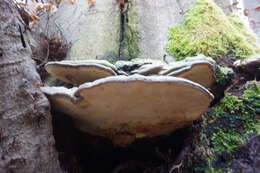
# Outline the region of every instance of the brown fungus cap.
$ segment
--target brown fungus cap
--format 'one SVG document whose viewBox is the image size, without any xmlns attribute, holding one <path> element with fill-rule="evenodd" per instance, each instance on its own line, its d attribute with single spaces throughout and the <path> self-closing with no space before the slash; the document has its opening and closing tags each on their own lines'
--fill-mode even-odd
<svg viewBox="0 0 260 173">
<path fill-rule="evenodd" d="M 121 60 L 116 62 L 115 65 L 117 68 L 117 69 L 125 72 L 128 74 L 136 74 L 149 75 L 158 74 L 158 73 L 166 63 L 162 61 L 158 60 L 146 59 L 133 59 L 130 61 L 123 61 Z"/>
<path fill-rule="evenodd" d="M 63 81 L 77 86 L 86 82 L 91 82 L 98 79 L 110 76 L 114 76 L 117 75 L 116 70 L 116 69 L 113 65 L 106 61 L 102 60 L 87 60 L 83 61 L 64 61 L 50 62 L 45 65 L 45 68 L 47 72 L 58 79 Z"/>
<path fill-rule="evenodd" d="M 201 55 L 198 57 L 192 57 L 185 59 L 186 60 L 170 63 L 166 69 L 167 70 L 162 70 L 159 75 L 165 75 L 179 77 L 185 78 L 200 84 L 207 88 L 211 88 L 216 81 L 215 74 L 215 70 L 216 66 L 215 61 L 210 58 Z"/>
<path fill-rule="evenodd" d="M 143 65 L 139 68 L 131 72 L 133 74 L 138 74 L 147 76 L 152 75 L 158 75 L 161 70 L 163 69 L 163 65 L 161 64 L 146 64 L 144 65 Z"/>
<path fill-rule="evenodd" d="M 254 56 L 244 60 L 239 60 L 235 61 L 233 65 L 234 65 L 235 69 L 241 73 L 247 74 L 248 75 L 252 77 L 257 80 L 260 80 L 260 55 L 256 55 Z"/>
<path fill-rule="evenodd" d="M 91 134 L 105 137 L 111 139 L 116 145 L 125 146 L 140 138 L 148 137 L 152 137 L 169 134 L 177 129 L 191 124 L 195 120 L 199 118 L 207 108 L 213 98 L 212 94 L 202 86 L 186 79 L 167 76 L 149 76 L 133 75 L 131 76 L 117 76 L 100 79 L 93 82 L 82 84 L 79 88 L 67 89 L 63 87 L 43 87 L 42 90 L 48 97 L 51 103 L 52 108 L 65 113 L 74 118 L 76 127 L 83 131 Z"/>
</svg>

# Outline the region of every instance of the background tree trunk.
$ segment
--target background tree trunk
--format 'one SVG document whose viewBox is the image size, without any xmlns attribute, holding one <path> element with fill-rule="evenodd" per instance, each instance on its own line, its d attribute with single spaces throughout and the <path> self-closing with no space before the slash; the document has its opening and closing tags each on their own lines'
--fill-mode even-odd
<svg viewBox="0 0 260 173">
<path fill-rule="evenodd" d="M 0 173 L 57 173 L 61 172 L 58 159 L 57 153 L 54 147 L 54 139 L 52 133 L 52 127 L 49 103 L 45 96 L 40 91 L 39 86 L 41 85 L 40 78 L 35 69 L 35 65 L 31 58 L 31 50 L 27 43 L 26 38 L 24 25 L 22 24 L 22 20 L 14 3 L 9 0 L 0 0 L 0 89 Z"/>
</svg>

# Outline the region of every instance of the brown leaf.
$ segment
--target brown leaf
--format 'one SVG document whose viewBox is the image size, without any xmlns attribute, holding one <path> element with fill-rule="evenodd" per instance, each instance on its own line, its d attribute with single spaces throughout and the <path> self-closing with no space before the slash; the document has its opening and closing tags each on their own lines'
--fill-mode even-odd
<svg viewBox="0 0 260 173">
<path fill-rule="evenodd" d="M 66 4 L 73 5 L 76 3 L 75 0 L 70 0 L 66 1 Z"/>
<path fill-rule="evenodd" d="M 61 2 L 61 0 L 55 0 L 55 2 L 58 6 Z"/>
<path fill-rule="evenodd" d="M 239 4 L 239 2 L 235 2 L 231 5 L 235 6 Z"/>
<path fill-rule="evenodd" d="M 35 15 L 37 14 L 32 14 L 31 17 L 33 20 L 34 21 L 38 21 L 40 19 L 39 16 Z"/>
<path fill-rule="evenodd" d="M 44 8 L 43 4 L 38 4 L 38 5 L 34 7 L 34 11 L 37 12 L 42 11 Z"/>
<path fill-rule="evenodd" d="M 125 3 L 125 0 L 118 0 L 118 2 L 120 5 L 120 7 L 124 7 Z"/>
<path fill-rule="evenodd" d="M 45 2 L 44 7 L 47 11 L 51 11 L 52 7 L 53 7 L 52 4 L 48 3 L 46 3 Z"/>
<path fill-rule="evenodd" d="M 26 8 L 27 4 L 26 4 L 22 2 L 21 3 L 17 3 L 20 7 L 25 8 Z"/>
<path fill-rule="evenodd" d="M 90 7 L 94 6 L 95 2 L 95 0 L 87 0 L 87 2 Z"/>
<path fill-rule="evenodd" d="M 256 11 L 260 11 L 260 6 L 257 7 L 253 9 Z"/>
<path fill-rule="evenodd" d="M 37 23 L 34 19 L 34 21 L 30 23 L 30 28 L 34 28 L 36 25 Z"/>
<path fill-rule="evenodd" d="M 245 16 L 249 16 L 249 11 L 250 10 L 246 9 L 243 11 Z"/>
</svg>

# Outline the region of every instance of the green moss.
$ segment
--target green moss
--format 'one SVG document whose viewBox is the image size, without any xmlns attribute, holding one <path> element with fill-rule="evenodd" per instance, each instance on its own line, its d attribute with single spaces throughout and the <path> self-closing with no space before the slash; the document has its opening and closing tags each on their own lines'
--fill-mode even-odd
<svg viewBox="0 0 260 173">
<path fill-rule="evenodd" d="M 233 75 L 233 70 L 229 69 L 231 68 L 223 67 L 217 67 L 216 70 L 216 81 L 218 85 L 222 86 L 226 84 L 232 79 Z"/>
<path fill-rule="evenodd" d="M 113 64 L 116 63 L 117 59 L 118 61 L 118 55 L 116 53 L 112 52 L 108 52 L 107 54 L 106 52 L 106 55 L 99 58 L 97 59 L 104 60 L 105 60 Z"/>
<path fill-rule="evenodd" d="M 210 166 L 208 167 L 204 169 L 203 168 L 203 172 L 208 173 L 232 173 L 232 170 L 228 169 L 230 168 L 219 169 L 212 167 L 214 166 Z"/>
<path fill-rule="evenodd" d="M 249 55 L 252 55 L 260 52 L 260 48 L 257 42 L 257 39 L 255 35 L 251 32 L 248 29 L 241 20 L 238 15 L 237 15 L 233 13 L 232 14 L 228 16 L 228 18 L 230 22 L 238 32 L 241 36 L 241 41 L 234 42 L 234 46 L 236 50 L 235 52 L 237 57 L 246 58 L 248 57 L 248 54 L 246 54 L 245 50 L 249 50 L 253 52 Z"/>
<path fill-rule="evenodd" d="M 133 8 L 131 3 L 127 4 L 129 5 L 127 15 L 128 20 L 127 18 L 125 29 L 124 38 L 125 39 L 123 51 L 124 60 L 130 60 L 134 58 L 137 58 L 139 53 L 139 37 L 137 17 L 136 9 L 134 7 Z"/>
<path fill-rule="evenodd" d="M 258 84 L 254 84 L 253 83 L 254 87 L 251 87 L 245 91 L 242 98 L 243 100 L 243 104 L 245 104 L 247 109 L 243 112 L 245 113 L 247 117 L 251 117 L 256 114 L 260 115 L 260 85 Z M 260 120 L 258 119 L 259 120 L 248 119 L 246 123 L 246 132 L 244 133 L 249 134 L 255 132 L 258 134 L 260 134 Z"/>
<path fill-rule="evenodd" d="M 181 60 L 188 56 L 193 56 L 197 54 L 203 54 L 215 58 L 231 53 L 233 53 L 237 58 L 243 59 L 257 53 L 260 49 L 257 45 L 256 38 L 246 28 L 242 22 L 233 14 L 228 18 L 219 7 L 211 0 L 198 0 L 194 7 L 189 10 L 187 14 L 183 23 L 171 28 L 169 42 L 166 49 L 170 53 L 176 56 L 177 60 Z"/>
<path fill-rule="evenodd" d="M 242 100 L 241 100 L 236 96 L 234 96 L 230 94 L 226 94 L 224 98 L 221 101 L 221 107 L 225 112 L 233 114 L 234 113 L 240 113 L 241 109 L 243 106 Z"/>
<path fill-rule="evenodd" d="M 192 154 L 192 159 L 191 170 L 195 172 L 203 172 L 207 173 L 210 172 L 214 173 L 223 172 L 231 172 L 228 168 L 233 159 L 235 160 L 238 155 L 240 146 L 245 143 L 251 134 L 259 134 L 259 127 L 260 121 L 256 117 L 257 114 L 259 114 L 258 110 L 260 106 L 260 84 L 254 83 L 250 83 L 241 96 L 235 96 L 231 94 L 226 94 L 224 98 L 220 102 L 208 115 L 203 118 L 202 128 L 201 129 L 195 151 Z M 217 166 L 220 162 L 222 166 Z"/>
<path fill-rule="evenodd" d="M 234 151 L 237 147 L 243 143 L 244 143 L 244 139 L 238 134 L 232 131 L 225 132 L 221 130 L 217 131 L 219 132 L 213 134 L 211 138 L 213 146 L 212 150 L 215 152 L 230 152 Z"/>
<path fill-rule="evenodd" d="M 43 83 L 47 85 L 48 86 L 55 86 L 57 82 L 57 79 L 51 76 L 47 76 L 49 77 L 46 77 Z"/>
</svg>

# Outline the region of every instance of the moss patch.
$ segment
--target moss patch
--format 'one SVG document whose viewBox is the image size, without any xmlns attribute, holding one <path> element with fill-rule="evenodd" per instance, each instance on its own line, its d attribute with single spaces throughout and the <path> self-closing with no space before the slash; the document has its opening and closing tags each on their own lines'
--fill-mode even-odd
<svg viewBox="0 0 260 173">
<path fill-rule="evenodd" d="M 218 84 L 218 85 L 222 86 L 226 84 L 226 83 L 230 81 L 233 76 L 233 72 L 230 68 L 218 66 L 216 69 L 216 81 Z"/>
<path fill-rule="evenodd" d="M 214 173 L 223 172 L 230 172 L 230 167 L 231 163 L 241 155 L 239 148 L 245 143 L 252 134 L 260 134 L 259 127 L 260 120 L 256 118 L 259 114 L 260 102 L 260 84 L 253 83 L 245 90 L 241 96 L 235 96 L 230 94 L 226 94 L 224 98 L 221 100 L 220 104 L 211 110 L 203 119 L 202 127 L 195 145 L 195 148 L 191 155 L 191 160 L 193 161 L 189 165 L 191 172 L 203 172 L 207 173 L 210 172 Z"/>
<path fill-rule="evenodd" d="M 130 0 L 127 4 L 126 19 L 124 37 L 124 41 L 123 56 L 124 60 L 130 60 L 134 58 L 137 58 L 139 53 L 139 37 L 137 15 L 138 17 L 136 10 L 133 6 Z"/>
<path fill-rule="evenodd" d="M 238 58 L 243 59 L 248 57 L 259 52 L 260 48 L 257 46 L 257 42 L 255 36 L 251 33 L 247 29 L 237 16 L 233 14 L 228 17 L 224 13 L 212 0 L 198 0 L 193 8 L 190 9 L 187 13 L 184 22 L 170 29 L 170 35 L 169 42 L 166 49 L 170 53 L 176 56 L 177 60 L 181 60 L 188 56 L 193 56 L 200 53 L 211 57 L 216 58 L 230 53 L 234 54 Z"/>
</svg>

